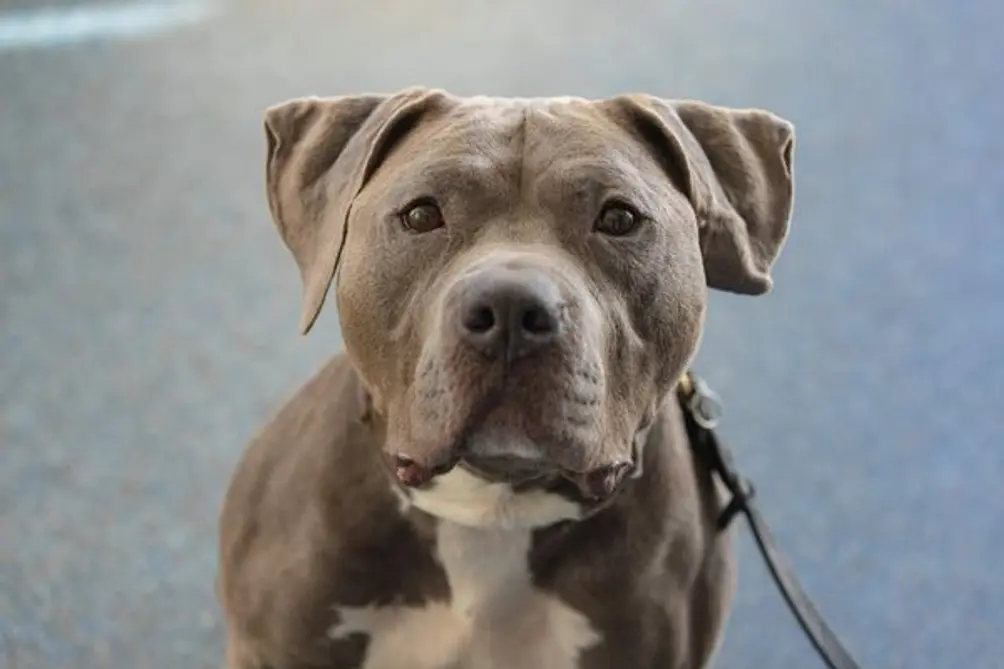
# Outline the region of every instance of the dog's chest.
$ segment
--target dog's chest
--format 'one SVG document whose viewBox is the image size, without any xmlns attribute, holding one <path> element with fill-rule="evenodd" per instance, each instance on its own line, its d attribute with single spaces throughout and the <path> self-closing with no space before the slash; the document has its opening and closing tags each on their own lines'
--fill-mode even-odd
<svg viewBox="0 0 1004 669">
<path fill-rule="evenodd" d="M 437 530 L 437 553 L 450 585 L 450 601 L 430 602 L 422 606 L 337 607 L 341 622 L 330 631 L 334 640 L 358 633 L 368 636 L 368 647 L 362 669 L 509 669 L 517 668 L 579 669 L 581 653 L 600 642 L 600 636 L 585 616 L 555 596 L 534 588 L 527 562 L 531 541 L 529 530 L 481 530 L 442 521 Z"/>
</svg>

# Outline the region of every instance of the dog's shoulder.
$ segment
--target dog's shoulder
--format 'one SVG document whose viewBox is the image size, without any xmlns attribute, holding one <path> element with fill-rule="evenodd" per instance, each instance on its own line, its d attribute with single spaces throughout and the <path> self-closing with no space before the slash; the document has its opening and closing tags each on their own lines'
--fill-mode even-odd
<svg viewBox="0 0 1004 669">
<path fill-rule="evenodd" d="M 662 609 L 670 622 L 669 628 L 688 632 L 684 638 L 664 639 L 659 652 L 665 657 L 678 656 L 684 647 L 693 667 L 712 666 L 731 605 L 737 582 L 736 558 L 732 548 L 732 532 L 718 529 L 718 519 L 727 504 L 725 491 L 693 448 L 686 430 L 682 410 L 673 398 L 663 408 L 649 447 L 657 473 L 649 479 L 650 504 L 654 499 L 662 500 L 656 504 L 664 509 L 666 549 L 661 555 L 662 578 L 671 580 L 663 592 Z M 686 599 L 690 606 L 682 606 L 670 592 Z"/>
<path fill-rule="evenodd" d="M 331 622 L 330 608 L 338 572 L 352 568 L 339 563 L 354 554 L 338 545 L 373 516 L 368 505 L 344 503 L 345 497 L 394 504 L 389 486 L 376 495 L 363 492 L 376 489 L 380 471 L 371 465 L 377 449 L 366 441 L 373 439 L 360 423 L 366 408 L 359 380 L 344 354 L 333 358 L 280 408 L 247 448 L 226 493 L 220 520 L 220 561 L 217 590 L 231 623 L 231 644 L 244 646 L 242 653 L 294 664 L 311 661 L 312 649 L 324 647 L 321 643 Z M 307 653 L 306 657 L 285 657 L 286 653 Z M 282 649 L 283 658 L 271 658 L 276 649 Z"/>
<path fill-rule="evenodd" d="M 361 449 L 352 448 L 352 442 L 365 437 L 363 431 L 352 429 L 363 413 L 358 378 L 344 355 L 338 355 L 330 361 L 292 396 L 273 416 L 248 446 L 230 482 L 221 516 L 222 541 L 225 547 L 238 541 L 237 533 L 250 522 L 254 522 L 260 531 L 289 531 L 304 508 L 314 502 L 323 478 L 331 473 L 330 463 L 344 464 L 342 453 L 358 453 Z"/>
</svg>

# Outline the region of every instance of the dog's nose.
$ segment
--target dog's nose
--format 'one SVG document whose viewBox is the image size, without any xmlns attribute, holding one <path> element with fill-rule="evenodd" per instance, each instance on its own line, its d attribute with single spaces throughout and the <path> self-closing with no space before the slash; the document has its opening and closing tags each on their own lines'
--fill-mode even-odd
<svg viewBox="0 0 1004 669">
<path fill-rule="evenodd" d="M 553 281 L 541 271 L 523 269 L 493 268 L 479 272 L 467 279 L 463 288 L 461 307 L 459 311 L 459 329 L 465 341 L 489 357 L 505 356 L 511 361 L 527 356 L 554 341 L 561 333 L 561 294 Z"/>
</svg>

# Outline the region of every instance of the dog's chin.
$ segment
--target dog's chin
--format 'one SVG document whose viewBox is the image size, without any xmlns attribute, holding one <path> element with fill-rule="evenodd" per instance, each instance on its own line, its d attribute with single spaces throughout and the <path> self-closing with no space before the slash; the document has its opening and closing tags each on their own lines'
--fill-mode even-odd
<svg viewBox="0 0 1004 669">
<path fill-rule="evenodd" d="M 518 482 L 554 474 L 574 475 L 630 461 L 632 457 L 631 435 L 610 435 L 595 427 L 601 422 L 596 418 L 585 428 L 565 423 L 551 423 L 533 420 L 527 416 L 512 411 L 504 420 L 492 420 L 493 416 L 468 432 L 462 442 L 459 455 L 488 477 L 507 477 L 509 481 Z"/>
<path fill-rule="evenodd" d="M 495 530 L 525 530 L 548 526 L 563 521 L 580 520 L 588 510 L 576 501 L 544 487 L 530 486 L 522 487 L 504 480 L 494 480 L 462 460 L 458 465 L 448 472 L 437 476 L 426 486 L 409 492 L 409 502 L 422 511 L 439 519 L 471 527 Z"/>
<path fill-rule="evenodd" d="M 481 458 L 473 457 L 464 458 L 460 461 L 471 473 L 489 482 L 506 483 L 512 486 L 516 491 L 525 490 L 533 487 L 542 488 L 551 487 L 560 477 L 560 473 L 556 468 L 544 465 L 535 461 L 528 461 L 507 456 Z"/>
<path fill-rule="evenodd" d="M 551 449 L 545 445 L 533 440 L 521 430 L 489 425 L 481 427 L 469 433 L 463 441 L 460 449 L 461 457 L 468 467 L 486 479 L 519 484 L 556 474 L 560 469 L 558 463 L 552 462 L 549 456 Z"/>
</svg>

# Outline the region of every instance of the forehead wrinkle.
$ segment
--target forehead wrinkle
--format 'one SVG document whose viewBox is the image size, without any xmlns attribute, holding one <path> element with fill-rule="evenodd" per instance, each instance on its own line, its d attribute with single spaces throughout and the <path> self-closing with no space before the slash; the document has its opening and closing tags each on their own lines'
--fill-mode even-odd
<svg viewBox="0 0 1004 669">
<path fill-rule="evenodd" d="M 519 159 L 517 181 L 517 195 L 519 199 L 519 212 L 521 216 L 526 208 L 526 199 L 529 189 L 527 186 L 528 175 L 532 175 L 532 168 L 527 170 L 528 154 L 527 147 L 528 121 L 530 113 L 529 106 L 524 104 L 521 114 L 521 118 L 517 136 L 517 142 Z"/>
<path fill-rule="evenodd" d="M 582 206 L 597 206 L 602 199 L 615 195 L 625 198 L 629 203 L 651 212 L 655 209 L 659 192 L 645 168 L 634 163 L 629 156 L 615 148 L 607 147 L 591 156 L 568 158 L 557 157 L 536 176 L 533 189 L 537 199 L 553 207 L 575 204 Z"/>
<path fill-rule="evenodd" d="M 483 156 L 498 163 L 504 162 L 511 149 L 513 137 L 520 129 L 522 122 L 520 111 L 502 102 L 490 105 L 474 105 L 464 100 L 454 107 L 420 125 L 418 130 L 404 140 L 400 152 L 403 158 L 409 162 L 463 160 L 476 156 Z"/>
<path fill-rule="evenodd" d="M 588 102 L 573 101 L 568 103 L 548 106 L 545 111 L 533 114 L 535 121 L 531 138 L 537 177 L 534 183 L 536 199 L 552 200 L 551 207 L 559 207 L 576 202 L 581 206 L 595 199 L 618 194 L 653 215 L 665 209 L 667 189 L 676 189 L 666 178 L 663 170 L 643 146 L 597 106 Z"/>
<path fill-rule="evenodd" d="M 499 184 L 507 182 L 512 178 L 508 175 L 507 166 L 482 155 L 474 154 L 467 154 L 416 165 L 401 180 L 411 185 L 410 191 L 422 191 L 418 195 L 425 193 L 432 195 L 440 194 L 446 196 L 456 193 L 472 195 L 499 190 Z"/>
<path fill-rule="evenodd" d="M 519 130 L 519 114 L 514 115 L 507 109 L 481 105 L 475 106 L 463 105 L 434 120 L 412 137 L 406 139 L 402 149 L 395 157 L 398 167 L 398 186 L 403 198 L 461 192 L 473 196 L 480 192 L 486 194 L 493 190 L 497 196 L 501 184 L 513 184 L 518 174 L 520 152 L 514 150 L 515 135 Z"/>
</svg>

